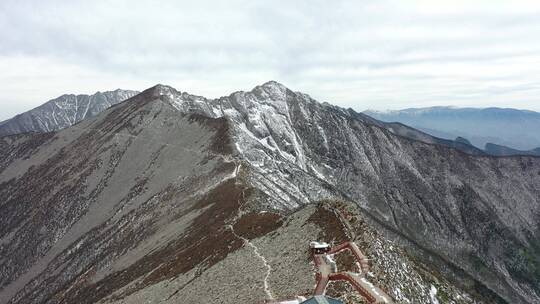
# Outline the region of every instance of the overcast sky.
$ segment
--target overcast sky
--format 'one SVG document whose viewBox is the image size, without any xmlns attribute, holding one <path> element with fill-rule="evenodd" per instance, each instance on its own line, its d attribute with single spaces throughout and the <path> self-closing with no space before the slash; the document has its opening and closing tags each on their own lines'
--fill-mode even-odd
<svg viewBox="0 0 540 304">
<path fill-rule="evenodd" d="M 208 97 L 218 97 L 239 90 L 248 90 L 269 80 L 277 80 L 293 90 L 305 92 L 317 99 L 361 111 L 367 109 L 394 109 L 437 105 L 514 107 L 540 111 L 540 1 L 473 1 L 412 1 L 314 1 L 203 1 L 46 1 L 0 0 L 0 120 L 29 109 L 63 93 L 91 93 L 119 88 L 141 90 L 158 83 L 168 84 L 180 90 Z"/>
</svg>

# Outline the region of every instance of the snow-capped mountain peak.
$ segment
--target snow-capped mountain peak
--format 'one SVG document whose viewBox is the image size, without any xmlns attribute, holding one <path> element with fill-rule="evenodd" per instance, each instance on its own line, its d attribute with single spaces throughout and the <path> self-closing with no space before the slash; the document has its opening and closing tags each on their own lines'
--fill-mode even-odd
<svg viewBox="0 0 540 304">
<path fill-rule="evenodd" d="M 0 124 L 0 135 L 6 135 L 30 132 L 48 132 L 62 129 L 75 124 L 82 120 L 96 115 L 106 109 L 139 93 L 140 92 L 134 91 L 117 89 L 117 90 L 105 92 L 97 92 L 92 95 L 85 95 L 65 94 L 57 98 L 51 100 L 38 107 L 5 121 Z"/>
</svg>

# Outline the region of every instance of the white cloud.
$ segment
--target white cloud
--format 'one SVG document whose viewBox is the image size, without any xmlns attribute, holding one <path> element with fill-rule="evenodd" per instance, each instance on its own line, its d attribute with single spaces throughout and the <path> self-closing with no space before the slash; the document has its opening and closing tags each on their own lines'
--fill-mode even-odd
<svg viewBox="0 0 540 304">
<path fill-rule="evenodd" d="M 141 90 L 156 83 L 165 83 L 195 94 L 216 97 L 241 89 L 246 90 L 270 79 L 278 80 L 293 89 L 306 92 L 318 99 L 361 110 L 436 105 L 483 106 L 504 106 L 540 110 L 540 18 L 540 1 L 366 1 L 158 1 L 23 1 L 3 0 L 0 4 L 0 88 L 2 94 L 0 120 L 64 93 L 88 93 L 120 87 Z"/>
</svg>

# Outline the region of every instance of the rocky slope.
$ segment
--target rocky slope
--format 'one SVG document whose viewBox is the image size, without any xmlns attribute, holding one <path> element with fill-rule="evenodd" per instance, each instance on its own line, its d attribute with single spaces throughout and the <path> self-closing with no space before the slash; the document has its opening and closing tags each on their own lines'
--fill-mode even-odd
<svg viewBox="0 0 540 304">
<path fill-rule="evenodd" d="M 30 132 L 48 132 L 62 129 L 75 124 L 84 119 L 94 116 L 113 105 L 123 101 L 139 93 L 135 91 L 125 90 L 118 90 L 106 92 L 101 92 L 91 95 L 78 95 L 68 94 L 49 101 L 38 107 L 7 120 L 0 123 L 0 136 Z"/>
<path fill-rule="evenodd" d="M 206 99 L 159 85 L 74 126 L 55 133 L 13 135 L 0 139 L 0 198 L 0 277 L 0 302 L 19 303 L 169 302 L 182 299 L 192 303 L 251 303 L 309 293 L 315 282 L 306 246 L 313 239 L 336 241 L 354 238 L 372 260 L 375 280 L 399 303 L 535 303 L 539 301 L 540 246 L 538 226 L 540 203 L 540 159 L 528 157 L 498 158 L 470 155 L 449 147 L 408 139 L 360 118 L 357 112 L 319 103 L 302 93 L 293 92 L 277 82 L 269 82 L 248 92 L 239 92 L 217 99 Z M 348 287 L 337 285 L 330 292 L 358 304 Z M 343 260 L 340 267 L 354 267 Z"/>
</svg>

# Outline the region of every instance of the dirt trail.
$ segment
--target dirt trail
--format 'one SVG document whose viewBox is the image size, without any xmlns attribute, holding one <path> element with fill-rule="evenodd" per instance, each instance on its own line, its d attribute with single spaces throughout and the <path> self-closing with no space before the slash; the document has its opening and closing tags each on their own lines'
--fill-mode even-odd
<svg viewBox="0 0 540 304">
<path fill-rule="evenodd" d="M 235 232 L 234 227 L 231 225 L 227 225 L 227 226 L 236 237 L 242 240 L 243 240 L 244 244 L 245 244 L 253 249 L 254 254 L 262 261 L 266 269 L 267 269 L 266 274 L 264 278 L 264 290 L 269 300 L 274 300 L 274 297 L 271 291 L 270 286 L 268 282 L 272 271 L 272 267 L 271 266 L 266 259 L 262 254 L 260 254 L 259 248 L 255 245 L 248 239 L 239 235 Z"/>
</svg>

